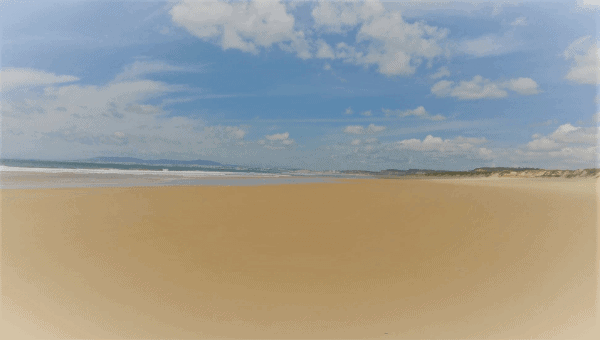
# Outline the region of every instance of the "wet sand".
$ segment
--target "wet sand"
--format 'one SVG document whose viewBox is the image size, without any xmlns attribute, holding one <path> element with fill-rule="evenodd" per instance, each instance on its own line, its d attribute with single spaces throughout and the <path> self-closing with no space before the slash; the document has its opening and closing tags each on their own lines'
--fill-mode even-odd
<svg viewBox="0 0 600 340">
<path fill-rule="evenodd" d="M 2 331 L 12 337 L 57 338 L 241 338 L 514 339 L 534 338 L 593 339 L 597 336 L 598 244 L 598 199 L 595 180 L 402 180 L 364 179 L 328 183 L 284 184 L 265 186 L 184 186 L 0 190 L 2 239 Z"/>
<path fill-rule="evenodd" d="M 211 185 L 225 186 L 229 185 L 238 186 L 272 184 L 315 183 L 318 182 L 332 182 L 335 178 L 329 178 L 313 176 L 294 176 L 275 174 L 229 173 L 187 173 L 182 171 L 158 172 L 149 173 L 144 171 L 135 170 L 130 173 L 72 173 L 66 172 L 48 173 L 21 171 L 0 171 L 0 189 L 32 189 L 55 188 L 136 187 L 195 185 Z M 59 169 L 64 171 L 69 169 Z"/>
</svg>

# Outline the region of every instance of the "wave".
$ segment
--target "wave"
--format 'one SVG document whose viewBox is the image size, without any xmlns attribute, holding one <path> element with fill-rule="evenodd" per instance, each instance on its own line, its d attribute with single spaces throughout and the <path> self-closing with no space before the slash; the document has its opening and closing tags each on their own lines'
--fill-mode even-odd
<svg viewBox="0 0 600 340">
<path fill-rule="evenodd" d="M 272 173 L 246 172 L 209 171 L 189 170 L 168 171 L 168 169 L 160 170 L 128 169 L 114 169 L 110 168 L 100 169 L 78 168 L 53 168 L 31 167 L 16 167 L 0 165 L 0 173 L 5 172 L 19 172 L 52 173 L 92 174 L 112 174 L 135 175 L 151 175 L 175 177 L 245 177 L 249 176 L 254 177 L 288 177 L 288 175 Z"/>
</svg>

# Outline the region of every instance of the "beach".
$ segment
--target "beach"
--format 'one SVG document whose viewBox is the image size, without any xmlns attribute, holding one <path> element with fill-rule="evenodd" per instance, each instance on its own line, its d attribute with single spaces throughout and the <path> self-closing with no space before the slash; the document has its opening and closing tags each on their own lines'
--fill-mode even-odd
<svg viewBox="0 0 600 340">
<path fill-rule="evenodd" d="M 597 179 L 339 179 L 320 182 L 276 183 L 267 185 L 194 185 L 62 187 L 9 188 L 1 190 L 2 264 L 2 327 L 16 338 L 120 338 L 367 339 L 522 339 L 526 338 L 589 339 L 597 337 L 598 243 L 598 212 Z"/>
</svg>

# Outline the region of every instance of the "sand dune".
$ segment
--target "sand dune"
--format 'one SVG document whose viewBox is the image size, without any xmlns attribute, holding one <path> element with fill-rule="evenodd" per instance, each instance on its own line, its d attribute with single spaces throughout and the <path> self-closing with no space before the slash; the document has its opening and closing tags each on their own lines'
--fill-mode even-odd
<svg viewBox="0 0 600 340">
<path fill-rule="evenodd" d="M 322 183 L 233 187 L 186 186 L 131 188 L 68 188 L 2 191 L 2 294 L 4 329 L 16 336 L 94 338 L 379 338 L 388 339 L 448 338 L 497 339 L 546 338 L 592 338 L 596 334 L 598 277 L 597 246 L 598 199 L 595 180 L 395 180 L 373 179 Z"/>
</svg>

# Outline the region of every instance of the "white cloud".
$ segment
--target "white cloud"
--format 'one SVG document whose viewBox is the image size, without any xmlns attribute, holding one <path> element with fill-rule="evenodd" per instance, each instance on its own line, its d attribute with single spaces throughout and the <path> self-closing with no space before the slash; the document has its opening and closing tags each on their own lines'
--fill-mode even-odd
<svg viewBox="0 0 600 340">
<path fill-rule="evenodd" d="M 335 54 L 331 46 L 328 44 L 323 40 L 318 40 L 317 43 L 317 51 L 316 56 L 317 58 L 326 59 L 335 59 Z"/>
<path fill-rule="evenodd" d="M 466 39 L 459 42 L 455 46 L 457 52 L 476 57 L 480 57 L 495 56 L 509 53 L 514 51 L 519 48 L 524 46 L 524 44 L 518 37 L 518 30 L 517 25 L 513 25 L 513 27 L 501 34 L 488 34 L 470 39 Z M 526 23 L 526 22 L 519 20 L 524 18 L 520 18 L 513 23 Z"/>
<path fill-rule="evenodd" d="M 212 136 L 216 136 L 222 140 L 240 140 L 244 138 L 246 134 L 246 131 L 239 127 L 233 126 L 222 126 L 214 126 L 206 127 L 205 130 L 210 132 Z"/>
<path fill-rule="evenodd" d="M 224 150 L 225 146 L 236 145 L 242 141 L 246 133 L 246 128 L 238 126 L 208 126 L 202 120 L 185 117 L 172 116 L 159 105 L 152 105 L 147 101 L 177 91 L 178 87 L 151 80 L 128 80 L 119 82 L 113 81 L 103 86 L 66 85 L 46 87 L 42 93 L 28 92 L 23 96 L 14 96 L 9 93 L 5 95 L 2 108 L 2 147 L 3 157 L 62 158 L 91 157 L 103 154 L 123 154 L 153 156 L 196 157 L 209 154 L 218 155 L 217 150 Z"/>
<path fill-rule="evenodd" d="M 366 111 L 365 111 L 361 113 L 361 115 L 366 116 L 372 116 L 372 111 L 370 110 Z"/>
<path fill-rule="evenodd" d="M 119 82 L 129 80 L 139 79 L 145 75 L 156 73 L 171 72 L 193 72 L 202 70 L 200 69 L 193 69 L 180 67 L 167 64 L 167 63 L 155 61 L 137 61 L 132 64 L 125 66 L 123 70 L 120 74 L 115 77 L 114 81 Z"/>
<path fill-rule="evenodd" d="M 365 128 L 362 126 L 354 125 L 356 126 L 346 126 L 344 130 L 344 133 L 351 134 L 364 134 L 365 132 Z"/>
<path fill-rule="evenodd" d="M 289 133 L 287 132 L 283 133 L 282 133 L 270 135 L 267 135 L 264 137 L 268 140 L 274 141 L 279 140 L 285 140 L 289 138 Z"/>
<path fill-rule="evenodd" d="M 553 163 L 556 168 L 557 165 L 577 163 L 586 163 L 590 164 L 595 163 L 599 156 L 598 151 L 600 129 L 597 127 L 578 127 L 568 123 L 560 126 L 554 131 L 546 136 L 538 134 L 532 136 L 533 140 L 515 151 L 515 155 L 522 157 L 526 157 L 531 160 L 541 162 Z"/>
<path fill-rule="evenodd" d="M 354 125 L 346 126 L 343 131 L 344 133 L 351 134 L 372 134 L 380 132 L 385 130 L 386 128 L 383 126 L 377 126 L 373 124 L 371 124 L 366 127 L 365 127 L 358 125 Z"/>
<path fill-rule="evenodd" d="M 245 52 L 258 53 L 260 48 L 268 48 L 277 43 L 284 50 L 294 52 L 302 59 L 312 58 L 303 32 L 294 30 L 295 18 L 288 13 L 285 4 L 278 1 L 249 1 L 231 2 L 211 0 L 201 1 L 183 0 L 171 8 L 170 13 L 173 21 L 184 28 L 197 37 L 209 41 L 215 41 L 224 49 L 238 49 Z"/>
<path fill-rule="evenodd" d="M 381 15 L 385 10 L 382 4 L 378 1 L 350 2 L 319 1 L 318 5 L 313 8 L 312 16 L 318 29 L 322 29 L 329 32 L 341 33 L 357 25 L 362 22 L 373 18 L 374 16 Z"/>
<path fill-rule="evenodd" d="M 476 76 L 470 81 L 461 81 L 458 85 L 454 86 L 454 82 L 450 81 L 441 81 L 437 83 L 432 87 L 431 92 L 437 96 L 440 97 L 450 96 L 465 100 L 488 98 L 502 98 L 507 96 L 507 92 L 503 90 L 500 85 L 492 82 L 491 81 L 480 76 Z"/>
<path fill-rule="evenodd" d="M 314 20 L 314 28 L 297 28 L 294 15 L 287 10 L 291 7 L 278 1 L 200 1 L 184 0 L 173 6 L 170 12 L 173 21 L 200 39 L 218 44 L 224 49 L 238 49 L 242 51 L 256 54 L 261 50 L 275 45 L 288 52 L 296 53 L 299 58 L 306 59 L 314 57 L 326 59 L 339 59 L 352 64 L 366 66 L 376 66 L 379 72 L 388 76 L 405 75 L 412 75 L 424 61 L 430 62 L 446 53 L 444 42 L 448 34 L 448 30 L 427 25 L 423 22 L 406 23 L 398 11 L 387 10 L 379 0 L 370 0 L 359 2 L 341 2 L 321 1 L 314 6 L 311 14 Z M 340 42 L 328 43 L 318 37 L 325 34 L 338 33 L 346 34 L 349 29 L 356 29 L 357 33 L 353 42 L 349 44 Z"/>
<path fill-rule="evenodd" d="M 577 0 L 576 3 L 577 8 L 581 10 L 588 11 L 592 12 L 600 10 L 600 1 L 596 0 Z"/>
<path fill-rule="evenodd" d="M 380 141 L 376 138 L 368 138 L 363 140 L 359 139 L 353 139 L 350 144 L 355 146 L 363 144 L 378 144 L 379 142 Z"/>
<path fill-rule="evenodd" d="M 432 79 L 437 79 L 450 76 L 451 74 L 447 67 L 445 66 L 441 67 L 440 67 L 436 73 L 430 75 L 429 77 Z"/>
<path fill-rule="evenodd" d="M 560 145 L 554 141 L 550 139 L 541 137 L 542 136 L 534 136 L 538 138 L 532 141 L 527 144 L 528 149 L 533 150 L 553 150 L 557 149 L 561 146 Z"/>
<path fill-rule="evenodd" d="M 357 43 L 361 44 L 368 43 L 368 48 L 363 52 L 358 52 L 349 60 L 358 64 L 371 65 L 377 65 L 380 73 L 390 76 L 397 75 L 412 75 L 423 60 L 431 60 L 444 54 L 444 49 L 439 45 L 445 39 L 449 31 L 428 25 L 421 22 L 416 22 L 412 24 L 406 23 L 402 18 L 399 12 L 392 12 L 376 16 L 362 25 L 356 37 Z"/>
<path fill-rule="evenodd" d="M 487 143 L 486 138 L 472 138 L 459 136 L 453 139 L 444 139 L 430 135 L 428 135 L 423 140 L 415 139 L 410 139 L 398 141 L 391 144 L 391 149 L 420 152 L 432 154 L 439 157 L 454 155 L 467 155 L 471 157 L 484 158 L 490 158 L 494 152 L 480 145 Z"/>
<path fill-rule="evenodd" d="M 539 92 L 538 86 L 536 82 L 530 78 L 518 78 L 516 79 L 512 79 L 505 83 L 504 82 L 504 87 L 508 89 L 516 92 L 522 95 L 529 95 L 538 94 Z"/>
<path fill-rule="evenodd" d="M 580 143 L 592 145 L 598 144 L 598 127 L 583 128 L 585 127 L 576 127 L 570 124 L 565 124 L 560 126 L 551 134 L 548 137 L 556 141 L 564 143 Z"/>
<path fill-rule="evenodd" d="M 381 109 L 387 117 L 393 116 L 400 117 L 407 117 L 412 116 L 417 117 L 422 119 L 426 119 L 436 121 L 444 120 L 446 118 L 440 114 L 433 116 L 428 113 L 423 106 L 420 106 L 415 109 L 411 110 L 399 110 Z"/>
<path fill-rule="evenodd" d="M 582 84 L 600 84 L 600 50 L 597 42 L 594 42 L 591 36 L 584 36 L 571 43 L 568 48 L 564 51 L 563 55 L 566 60 L 572 60 L 571 68 L 565 78 L 572 81 Z"/>
<path fill-rule="evenodd" d="M 399 11 L 387 10 L 381 2 L 376 0 L 357 2 L 341 2 L 321 1 L 313 9 L 312 13 L 318 33 L 345 33 L 350 29 L 358 29 L 354 46 L 344 43 L 335 44 L 335 51 L 336 59 L 341 59 L 352 64 L 368 66 L 375 65 L 380 73 L 390 76 L 403 75 L 412 75 L 425 59 L 429 61 L 446 53 L 442 45 L 448 34 L 447 30 L 427 25 L 422 22 L 408 23 L 404 21 Z"/>
<path fill-rule="evenodd" d="M 353 109 L 352 111 L 351 107 L 348 107 L 345 111 L 344 113 L 348 115 L 354 114 L 353 113 Z"/>
<path fill-rule="evenodd" d="M 6 92 L 17 88 L 21 88 L 55 84 L 79 81 L 78 77 L 67 75 L 58 75 L 43 71 L 26 68 L 4 68 L 0 70 L 0 91 Z"/>
<path fill-rule="evenodd" d="M 523 95 L 531 95 L 539 93 L 538 85 L 535 81 L 529 78 L 518 78 L 503 82 L 493 82 L 478 75 L 469 81 L 460 81 L 457 85 L 452 81 L 442 80 L 432 86 L 431 92 L 439 97 L 444 97 L 449 96 L 464 100 L 505 98 L 508 94 L 505 88 Z"/>
<path fill-rule="evenodd" d="M 269 149 L 283 149 L 288 148 L 294 144 L 296 144 L 294 140 L 289 138 L 289 132 L 281 133 L 270 135 L 265 135 L 265 140 L 260 140 L 258 143 Z"/>
<path fill-rule="evenodd" d="M 528 25 L 526 17 L 518 17 L 510 24 L 513 26 L 526 26 Z"/>
</svg>

